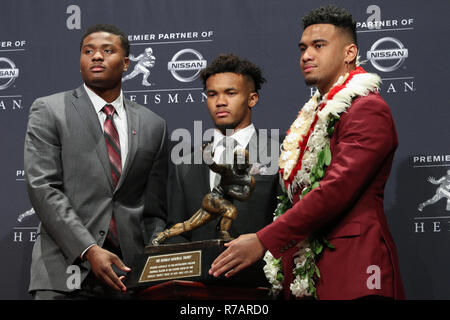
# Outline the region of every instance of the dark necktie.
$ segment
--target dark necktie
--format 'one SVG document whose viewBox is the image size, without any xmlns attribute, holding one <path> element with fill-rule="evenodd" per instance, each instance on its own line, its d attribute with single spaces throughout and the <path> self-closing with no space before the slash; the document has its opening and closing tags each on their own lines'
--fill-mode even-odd
<svg viewBox="0 0 450 320">
<path fill-rule="evenodd" d="M 116 187 L 120 177 L 122 171 L 121 156 L 119 135 L 115 126 L 113 118 L 115 111 L 114 107 L 111 105 L 105 105 L 102 111 L 106 114 L 106 118 L 104 124 L 104 135 L 105 139 L 111 167 L 111 171 L 114 187 Z"/>
<path fill-rule="evenodd" d="M 115 112 L 115 108 L 111 105 L 108 104 L 103 107 L 102 111 L 106 114 L 106 118 L 104 124 L 104 135 L 108 153 L 110 164 L 113 183 L 114 188 L 116 187 L 121 175 L 122 170 L 121 159 L 120 142 L 118 133 L 114 123 L 113 117 Z M 113 214 L 109 227 L 108 238 L 113 245 L 117 247 L 119 246 L 118 238 L 115 219 Z"/>
</svg>

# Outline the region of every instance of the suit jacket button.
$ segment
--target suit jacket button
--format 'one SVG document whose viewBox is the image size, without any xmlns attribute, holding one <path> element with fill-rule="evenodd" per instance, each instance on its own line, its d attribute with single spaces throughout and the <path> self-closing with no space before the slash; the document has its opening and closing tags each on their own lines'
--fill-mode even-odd
<svg viewBox="0 0 450 320">
<path fill-rule="evenodd" d="M 105 234 L 105 230 L 104 232 L 103 230 L 99 232 L 100 236 L 104 236 Z"/>
</svg>

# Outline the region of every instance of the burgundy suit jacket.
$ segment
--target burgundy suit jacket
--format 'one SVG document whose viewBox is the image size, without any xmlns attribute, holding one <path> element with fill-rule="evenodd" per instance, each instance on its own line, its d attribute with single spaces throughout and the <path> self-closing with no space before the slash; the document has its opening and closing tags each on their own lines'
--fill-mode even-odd
<svg viewBox="0 0 450 320">
<path fill-rule="evenodd" d="M 291 298 L 289 285 L 292 281 L 293 255 L 298 249 L 296 245 L 314 232 L 321 231 L 334 246 L 335 250 L 325 249 L 317 261 L 321 276 L 316 286 L 319 299 L 351 299 L 371 295 L 378 295 L 400 299 L 405 298 L 394 241 L 389 231 L 383 207 L 384 188 L 390 172 L 394 153 L 398 144 L 397 134 L 390 109 L 378 93 L 372 93 L 367 96 L 355 98 L 347 112 L 342 114 L 330 141 L 332 160 L 319 186 L 310 192 L 300 201 L 295 197 L 293 207 L 272 223 L 257 233 L 259 239 L 275 258 L 282 257 L 285 282 L 283 288 L 285 298 Z"/>
</svg>

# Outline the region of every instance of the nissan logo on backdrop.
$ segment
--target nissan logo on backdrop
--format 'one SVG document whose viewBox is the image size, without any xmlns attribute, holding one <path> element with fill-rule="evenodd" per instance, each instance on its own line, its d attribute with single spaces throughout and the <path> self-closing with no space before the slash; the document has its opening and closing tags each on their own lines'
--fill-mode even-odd
<svg viewBox="0 0 450 320">
<path fill-rule="evenodd" d="M 391 37 L 385 37 L 380 39 L 375 42 L 367 53 L 367 58 L 377 70 L 384 72 L 389 72 L 397 70 L 404 62 L 408 56 L 408 50 L 404 46 L 398 39 Z M 380 63 L 380 61 L 384 61 L 387 63 Z"/>
<path fill-rule="evenodd" d="M 203 57 L 197 50 L 187 48 L 177 52 L 168 63 L 168 70 L 170 71 L 174 78 L 181 82 L 191 82 L 197 79 L 202 69 L 206 68 L 207 62 Z M 194 59 L 178 59 L 183 55 L 194 56 Z M 190 75 L 185 75 L 187 71 Z"/>
<path fill-rule="evenodd" d="M 4 57 L 0 57 L 0 90 L 2 90 L 8 88 L 15 80 L 19 75 L 19 70 L 15 65 L 13 61 L 9 59 Z M 7 64 L 7 68 L 1 68 L 2 64 Z M 7 81 L 2 81 L 5 80 Z"/>
</svg>

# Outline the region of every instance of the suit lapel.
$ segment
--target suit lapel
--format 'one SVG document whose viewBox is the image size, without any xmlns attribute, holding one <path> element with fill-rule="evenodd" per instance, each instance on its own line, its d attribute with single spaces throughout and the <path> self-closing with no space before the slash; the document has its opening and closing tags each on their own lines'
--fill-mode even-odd
<svg viewBox="0 0 450 320">
<path fill-rule="evenodd" d="M 268 147 L 270 144 L 270 138 L 267 137 L 267 134 L 264 138 L 264 139 L 260 136 L 259 132 L 255 127 L 255 132 L 252 136 L 246 148 L 249 152 L 250 163 L 261 163 L 262 159 L 261 159 L 260 155 L 266 155 L 267 153 Z"/>
<path fill-rule="evenodd" d="M 268 165 L 267 161 L 273 160 L 278 161 L 279 144 L 276 144 L 276 146 L 272 146 L 272 142 L 273 143 L 277 142 L 275 138 L 268 135 L 267 130 L 265 134 L 261 135 L 258 129 L 255 128 L 256 132 L 251 138 L 249 144 L 246 148 L 249 150 L 250 158 L 250 163 L 258 163 Z M 276 153 L 276 155 L 272 155 L 272 153 Z"/>
<path fill-rule="evenodd" d="M 87 128 L 87 130 L 90 134 L 94 142 L 96 147 L 95 149 L 98 157 L 105 171 L 105 174 L 112 188 L 113 184 L 108 154 L 104 137 L 103 132 L 93 105 L 86 93 L 82 85 L 79 88 L 74 91 L 72 98 L 72 103 L 75 108 L 79 114 Z"/>
<path fill-rule="evenodd" d="M 124 105 L 126 112 L 127 119 L 128 141 L 128 151 L 126 161 L 123 167 L 122 173 L 119 181 L 115 190 L 115 192 L 120 188 L 130 169 L 132 163 L 136 154 L 137 149 L 138 145 L 140 132 L 139 127 L 139 118 L 136 110 L 128 100 L 124 98 Z"/>
</svg>

